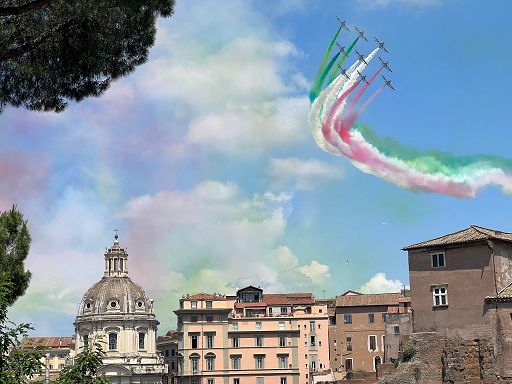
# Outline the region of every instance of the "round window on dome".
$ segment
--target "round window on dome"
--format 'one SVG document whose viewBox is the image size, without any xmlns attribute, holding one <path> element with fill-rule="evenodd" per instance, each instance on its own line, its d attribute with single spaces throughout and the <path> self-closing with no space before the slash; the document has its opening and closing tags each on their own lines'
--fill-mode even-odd
<svg viewBox="0 0 512 384">
<path fill-rule="evenodd" d="M 112 301 L 111 300 L 110 305 L 112 308 L 116 308 L 117 304 L 115 301 Z"/>
<path fill-rule="evenodd" d="M 86 303 L 86 309 L 88 309 L 88 311 L 91 307 L 91 303 Z"/>
<path fill-rule="evenodd" d="M 144 307 L 143 306 L 143 302 L 142 301 L 138 301 L 137 303 L 137 307 L 140 308 Z"/>
</svg>

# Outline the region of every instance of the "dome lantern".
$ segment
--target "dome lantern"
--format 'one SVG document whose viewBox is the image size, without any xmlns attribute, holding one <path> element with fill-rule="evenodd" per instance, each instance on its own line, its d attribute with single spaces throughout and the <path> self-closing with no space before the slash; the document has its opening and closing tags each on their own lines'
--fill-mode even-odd
<svg viewBox="0 0 512 384">
<path fill-rule="evenodd" d="M 126 249 L 122 248 L 119 243 L 117 229 L 114 237 L 115 238 L 114 242 L 111 248 L 107 249 L 104 255 L 105 257 L 105 269 L 104 276 L 117 277 L 128 277 L 127 260 L 128 254 Z"/>
</svg>

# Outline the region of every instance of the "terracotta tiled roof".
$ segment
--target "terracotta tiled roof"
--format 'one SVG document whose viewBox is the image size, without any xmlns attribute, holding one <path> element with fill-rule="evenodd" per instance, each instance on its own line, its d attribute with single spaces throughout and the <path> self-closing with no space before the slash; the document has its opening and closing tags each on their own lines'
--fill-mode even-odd
<svg viewBox="0 0 512 384">
<path fill-rule="evenodd" d="M 403 250 L 410 250 L 422 248 L 437 247 L 447 245 L 468 243 L 478 241 L 493 239 L 512 242 L 512 233 L 505 232 L 489 229 L 474 225 L 469 227 L 469 228 L 430 240 L 404 247 Z"/>
<path fill-rule="evenodd" d="M 191 295 L 186 296 L 185 298 L 191 300 L 222 300 L 222 301 L 226 300 L 226 297 L 222 295 L 217 295 L 206 293 L 200 292 L 202 293 L 198 293 Z"/>
<path fill-rule="evenodd" d="M 340 295 L 340 296 L 353 295 L 360 295 L 361 293 L 356 291 L 350 290 L 347 291 Z"/>
<path fill-rule="evenodd" d="M 268 305 L 314 305 L 315 301 L 314 297 L 312 293 L 289 293 L 287 294 L 264 294 L 262 300 L 264 302 Z"/>
<path fill-rule="evenodd" d="M 352 295 L 338 296 L 336 300 L 336 306 L 339 307 L 369 306 L 387 306 L 398 305 L 400 294 L 398 293 L 385 293 L 381 294 L 370 294 Z"/>
<path fill-rule="evenodd" d="M 40 347 L 47 348 L 74 348 L 75 346 L 74 338 L 70 337 L 27 337 L 22 340 L 22 346 L 26 348 Z"/>
<path fill-rule="evenodd" d="M 400 303 L 410 303 L 411 301 L 411 297 L 400 297 L 399 300 Z"/>
<path fill-rule="evenodd" d="M 512 282 L 511 282 L 506 286 L 500 291 L 499 291 L 497 295 L 484 297 L 487 300 L 508 301 L 512 300 Z"/>
</svg>

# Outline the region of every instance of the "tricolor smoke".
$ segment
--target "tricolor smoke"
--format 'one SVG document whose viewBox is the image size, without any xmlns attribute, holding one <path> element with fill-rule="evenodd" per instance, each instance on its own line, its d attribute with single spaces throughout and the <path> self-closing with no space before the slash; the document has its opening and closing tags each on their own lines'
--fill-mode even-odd
<svg viewBox="0 0 512 384">
<path fill-rule="evenodd" d="M 431 151 L 420 151 L 404 147 L 392 140 L 379 138 L 366 126 L 354 124 L 359 115 L 382 90 L 383 85 L 356 110 L 356 105 L 382 68 L 378 69 L 368 80 L 369 85 L 358 79 L 358 72 L 362 74 L 367 64 L 357 61 L 346 71 L 348 78 L 341 74 L 334 77 L 338 69 L 333 63 L 343 62 L 357 41 L 353 42 L 345 54 L 339 60 L 339 53 L 328 62 L 328 58 L 340 31 L 339 29 L 327 50 L 310 93 L 311 105 L 309 116 L 309 122 L 313 136 L 318 146 L 326 152 L 347 157 L 355 166 L 364 172 L 375 175 L 401 187 L 416 191 L 433 192 L 460 197 L 474 197 L 479 189 L 488 185 L 499 185 L 505 193 L 512 193 L 512 160 L 490 155 L 481 155 L 465 157 L 459 157 L 446 153 Z M 368 65 L 378 52 L 378 47 L 366 57 L 365 60 Z M 321 91 L 326 78 L 334 79 Z"/>
</svg>

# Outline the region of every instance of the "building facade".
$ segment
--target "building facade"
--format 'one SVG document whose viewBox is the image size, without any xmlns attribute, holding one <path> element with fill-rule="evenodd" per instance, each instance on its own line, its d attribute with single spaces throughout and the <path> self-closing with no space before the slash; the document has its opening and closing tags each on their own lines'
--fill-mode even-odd
<svg viewBox="0 0 512 384">
<path fill-rule="evenodd" d="M 175 311 L 178 318 L 178 384 L 309 384 L 312 379 L 311 373 L 329 369 L 328 319 L 327 304 L 317 304 L 312 293 L 266 294 L 259 288 L 251 286 L 238 290 L 236 296 L 201 294 L 185 296 L 180 301 L 180 309 Z"/>
<path fill-rule="evenodd" d="M 491 336 L 492 330 L 487 315 L 491 305 L 485 298 L 497 296 L 512 280 L 512 234 L 476 226 L 472 226 L 466 229 L 431 240 L 404 247 L 408 253 L 412 306 L 414 310 L 414 331 L 433 331 L 470 339 Z"/>
<path fill-rule="evenodd" d="M 394 316 L 403 311 L 404 316 L 409 316 L 410 308 L 406 299 L 400 304 L 401 293 L 362 294 L 351 290 L 337 297 L 336 302 L 336 333 L 337 339 L 335 343 L 336 349 L 336 359 L 333 363 L 334 370 L 341 372 L 360 371 L 375 372 L 378 365 L 388 360 L 390 354 L 398 355 L 399 342 L 393 343 L 386 343 L 386 332 L 388 316 Z M 398 324 L 398 329 L 393 327 L 393 332 L 402 333 Z"/>
<path fill-rule="evenodd" d="M 153 311 L 153 301 L 148 296 L 142 287 L 131 280 L 128 275 L 128 253 L 119 245 L 117 233 L 113 246 L 105 252 L 105 270 L 103 278 L 86 291 L 80 303 L 75 323 L 75 352 L 79 353 L 83 348 L 87 348 L 97 342 L 103 343 L 106 354 L 103 360 L 103 366 L 99 369 L 98 374 L 105 374 L 111 383 L 161 384 L 166 371 L 166 367 L 161 356 L 156 351 L 156 335 L 158 322 Z"/>
<path fill-rule="evenodd" d="M 177 361 L 178 339 L 178 334 L 176 330 L 170 330 L 163 336 L 157 337 L 157 352 L 162 356 L 167 368 L 166 376 L 163 384 L 169 384 L 174 383 L 174 379 L 177 373 Z"/>
</svg>

